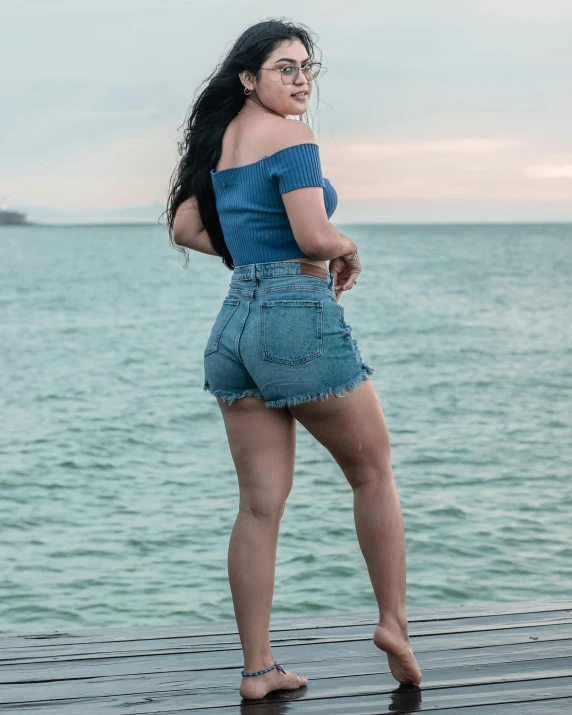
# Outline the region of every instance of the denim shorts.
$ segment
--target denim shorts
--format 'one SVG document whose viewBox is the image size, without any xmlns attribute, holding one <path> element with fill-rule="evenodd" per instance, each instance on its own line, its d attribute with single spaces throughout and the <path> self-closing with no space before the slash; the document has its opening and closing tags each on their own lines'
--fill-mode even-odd
<svg viewBox="0 0 572 715">
<path fill-rule="evenodd" d="M 215 319 L 204 353 L 204 389 L 230 404 L 242 397 L 253 396 L 264 399 L 266 407 L 287 407 L 318 399 L 325 400 L 332 393 L 340 397 L 355 389 L 374 372 L 374 368 L 364 363 L 350 326 L 344 320 L 344 310 L 335 300 L 333 273 L 325 272 L 323 278 L 301 273 L 300 262 L 277 261 L 237 266 L 234 270 L 228 292 Z"/>
</svg>

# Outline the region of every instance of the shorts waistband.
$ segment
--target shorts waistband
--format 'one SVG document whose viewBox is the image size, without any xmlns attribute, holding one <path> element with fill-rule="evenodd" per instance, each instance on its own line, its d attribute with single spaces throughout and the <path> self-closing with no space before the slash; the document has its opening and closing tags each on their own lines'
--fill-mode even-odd
<svg viewBox="0 0 572 715">
<path fill-rule="evenodd" d="M 334 275 L 327 270 L 309 263 L 294 261 L 278 261 L 274 262 L 249 264 L 239 266 L 234 269 L 231 282 L 246 281 L 256 282 L 256 279 L 272 277 L 283 277 L 301 275 L 310 275 L 321 278 L 327 282 L 329 287 L 333 287 Z"/>
</svg>

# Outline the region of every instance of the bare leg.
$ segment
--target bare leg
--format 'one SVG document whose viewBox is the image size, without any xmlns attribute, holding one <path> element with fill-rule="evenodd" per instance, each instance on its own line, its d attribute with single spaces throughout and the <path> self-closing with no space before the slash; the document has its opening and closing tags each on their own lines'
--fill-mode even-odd
<svg viewBox="0 0 572 715">
<path fill-rule="evenodd" d="M 274 664 L 270 643 L 269 630 L 275 571 L 275 561 L 280 522 L 293 481 L 295 456 L 296 422 L 287 409 L 274 409 L 266 407 L 263 400 L 248 396 L 240 399 L 230 406 L 217 398 L 222 412 L 230 448 L 238 476 L 240 492 L 239 510 L 230 539 L 228 557 L 228 570 L 235 614 L 244 656 L 244 672 L 258 672 Z M 284 674 L 275 669 L 261 675 L 242 678 L 240 693 L 243 698 L 261 698 L 269 692 L 278 689 L 295 689 L 307 683 L 307 678 L 288 671 Z"/>
<path fill-rule="evenodd" d="M 422 677 L 411 648 L 406 613 L 406 567 L 404 527 L 399 497 L 390 460 L 390 442 L 386 422 L 373 383 L 368 380 L 355 390 L 340 398 L 332 396 L 325 401 L 308 402 L 289 408 L 294 417 L 332 454 L 343 471 L 354 492 L 354 512 L 357 536 L 368 570 L 379 609 L 379 622 L 373 637 L 375 645 L 387 653 L 389 668 L 398 682 L 420 684 Z"/>
</svg>

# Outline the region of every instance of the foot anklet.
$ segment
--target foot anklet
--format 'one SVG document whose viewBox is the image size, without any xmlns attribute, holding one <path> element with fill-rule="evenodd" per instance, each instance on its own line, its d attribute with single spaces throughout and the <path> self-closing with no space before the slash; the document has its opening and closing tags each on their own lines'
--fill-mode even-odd
<svg viewBox="0 0 572 715">
<path fill-rule="evenodd" d="M 257 672 L 249 673 L 245 673 L 243 670 L 241 673 L 242 676 L 247 677 L 252 676 L 256 676 L 270 671 L 275 668 L 284 674 L 286 674 L 286 671 L 279 664 L 275 662 L 274 665 L 264 670 Z"/>
</svg>

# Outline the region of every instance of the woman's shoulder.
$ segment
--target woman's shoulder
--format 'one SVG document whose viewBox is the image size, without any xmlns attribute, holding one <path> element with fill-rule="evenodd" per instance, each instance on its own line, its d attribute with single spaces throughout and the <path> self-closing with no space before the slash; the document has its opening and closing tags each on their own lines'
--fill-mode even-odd
<svg viewBox="0 0 572 715">
<path fill-rule="evenodd" d="M 284 118 L 278 120 L 279 126 L 274 125 L 274 129 L 267 139 L 267 145 L 268 153 L 272 154 L 295 145 L 308 144 L 317 144 L 315 135 L 311 127 L 304 122 L 294 119 Z"/>
<path fill-rule="evenodd" d="M 247 127 L 242 134 L 242 139 L 248 139 L 247 144 L 253 143 L 264 156 L 268 156 L 294 145 L 317 144 L 315 135 L 311 127 L 306 123 L 297 119 L 273 116 L 269 116 L 258 119 L 257 123 Z"/>
</svg>

